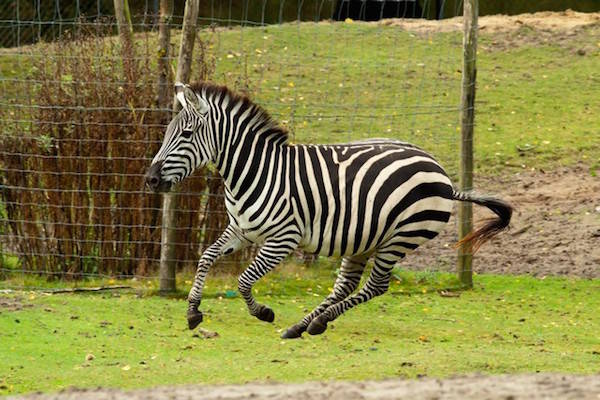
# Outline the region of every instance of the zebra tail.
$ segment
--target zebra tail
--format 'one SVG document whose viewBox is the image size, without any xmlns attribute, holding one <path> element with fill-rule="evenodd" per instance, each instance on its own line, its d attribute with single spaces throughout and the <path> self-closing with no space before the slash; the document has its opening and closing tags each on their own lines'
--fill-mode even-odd
<svg viewBox="0 0 600 400">
<path fill-rule="evenodd" d="M 476 230 L 471 232 L 457 243 L 456 247 L 463 246 L 468 243 L 472 243 L 472 250 L 474 254 L 479 248 L 483 244 L 490 239 L 508 228 L 513 211 L 513 207 L 505 201 L 496 198 L 484 196 L 478 196 L 470 192 L 462 192 L 453 190 L 453 199 L 461 201 L 471 202 L 488 208 L 495 213 L 497 217 L 493 217 L 486 220 L 484 225 Z"/>
</svg>

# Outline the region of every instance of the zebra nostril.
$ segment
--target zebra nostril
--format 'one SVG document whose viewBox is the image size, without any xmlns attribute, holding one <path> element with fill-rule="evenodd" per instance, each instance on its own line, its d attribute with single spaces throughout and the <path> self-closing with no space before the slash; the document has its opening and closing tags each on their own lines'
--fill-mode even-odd
<svg viewBox="0 0 600 400">
<path fill-rule="evenodd" d="M 147 172 L 145 176 L 145 183 L 151 190 L 156 191 L 162 183 L 161 172 L 162 162 L 156 162 L 151 165 Z"/>
<path fill-rule="evenodd" d="M 155 189 L 157 188 L 160 182 L 160 178 L 155 175 L 147 175 L 145 181 L 146 179 L 146 184 L 149 188 L 154 190 Z"/>
</svg>

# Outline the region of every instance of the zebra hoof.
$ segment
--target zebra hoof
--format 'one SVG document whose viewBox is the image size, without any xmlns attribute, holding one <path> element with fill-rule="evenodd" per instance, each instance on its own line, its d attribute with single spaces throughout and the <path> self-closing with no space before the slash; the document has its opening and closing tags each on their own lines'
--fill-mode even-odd
<svg viewBox="0 0 600 400">
<path fill-rule="evenodd" d="M 307 328 L 300 325 L 293 325 L 293 326 L 286 330 L 281 336 L 282 339 L 290 339 L 301 338 L 302 334 L 306 329 Z"/>
<path fill-rule="evenodd" d="M 327 328 L 327 320 L 324 316 L 320 316 L 312 320 L 307 329 L 307 332 L 311 335 L 318 335 L 323 333 Z"/>
<path fill-rule="evenodd" d="M 273 310 L 266 306 L 262 305 L 256 316 L 259 320 L 271 323 L 274 321 L 275 316 Z"/>
<path fill-rule="evenodd" d="M 189 311 L 187 315 L 188 326 L 190 330 L 192 330 L 198 326 L 202 321 L 203 320 L 203 316 L 202 312 L 198 311 Z"/>
</svg>

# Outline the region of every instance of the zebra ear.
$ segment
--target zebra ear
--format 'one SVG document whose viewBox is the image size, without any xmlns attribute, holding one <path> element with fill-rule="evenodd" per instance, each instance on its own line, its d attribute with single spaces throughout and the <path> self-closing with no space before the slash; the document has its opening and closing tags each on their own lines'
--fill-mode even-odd
<svg viewBox="0 0 600 400">
<path fill-rule="evenodd" d="M 191 86 L 178 82 L 175 85 L 175 90 L 176 96 L 179 102 L 184 109 L 188 110 L 192 109 L 202 114 L 206 114 L 208 111 L 208 104 L 195 93 L 190 87 Z"/>
</svg>

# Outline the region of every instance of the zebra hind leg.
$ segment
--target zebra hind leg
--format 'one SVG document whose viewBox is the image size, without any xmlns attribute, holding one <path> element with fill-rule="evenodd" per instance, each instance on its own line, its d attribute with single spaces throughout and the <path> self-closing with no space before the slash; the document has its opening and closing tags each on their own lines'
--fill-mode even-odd
<svg viewBox="0 0 600 400">
<path fill-rule="evenodd" d="M 367 258 L 363 256 L 354 256 L 352 257 L 344 257 L 341 264 L 341 267 L 333 288 L 333 292 L 319 305 L 310 313 L 303 318 L 299 323 L 292 326 L 285 331 L 281 337 L 285 339 L 297 338 L 301 337 L 302 333 L 306 331 L 311 321 L 317 317 L 329 307 L 343 300 L 353 293 L 359 283 L 367 262 Z"/>
<path fill-rule="evenodd" d="M 384 294 L 388 290 L 394 264 L 400 258 L 398 253 L 390 254 L 378 253 L 374 258 L 374 266 L 364 286 L 355 294 L 337 303 L 330 306 L 317 317 L 311 321 L 307 328 L 307 332 L 312 335 L 317 335 L 323 333 L 327 328 L 327 323 L 334 320 L 346 311 L 377 296 Z"/>
</svg>

